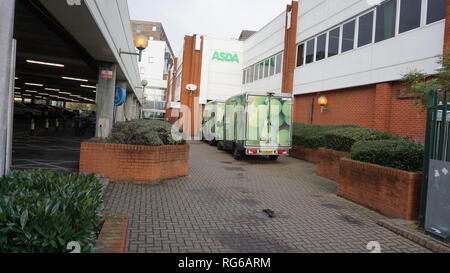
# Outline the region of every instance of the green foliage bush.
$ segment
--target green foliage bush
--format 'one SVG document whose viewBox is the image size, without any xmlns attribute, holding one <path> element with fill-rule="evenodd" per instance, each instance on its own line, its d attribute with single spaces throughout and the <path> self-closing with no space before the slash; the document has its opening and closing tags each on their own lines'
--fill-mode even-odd
<svg viewBox="0 0 450 273">
<path fill-rule="evenodd" d="M 351 125 L 339 125 L 335 126 L 327 125 L 314 125 L 299 123 L 294 123 L 293 140 L 293 144 L 296 146 L 301 146 L 306 148 L 315 149 L 321 148 L 326 146 L 326 141 L 325 137 L 328 133 L 337 129 L 346 128 L 354 128 L 357 126 Z"/>
<path fill-rule="evenodd" d="M 92 252 L 101 218 L 99 214 L 102 209 L 102 186 L 97 177 L 90 175 L 64 174 L 50 172 L 42 170 L 32 171 L 15 171 L 8 176 L 0 179 L 0 253 L 66 253 L 67 244 L 72 241 L 79 242 L 83 252 Z"/>
<path fill-rule="evenodd" d="M 324 136 L 325 142 L 325 147 L 329 149 L 344 152 L 350 152 L 352 147 L 356 142 L 363 141 L 384 140 L 398 138 L 398 137 L 382 132 L 370 129 L 361 128 L 357 127 L 353 127 L 349 128 L 342 128 L 333 130 L 329 130 Z"/>
<path fill-rule="evenodd" d="M 134 121 L 122 122 L 116 123 L 113 127 L 112 134 L 110 138 L 106 140 L 108 143 L 152 146 L 173 145 L 181 145 L 186 144 L 184 140 L 178 137 L 174 138 L 172 135 L 172 125 L 167 122 L 155 120 L 136 120 Z"/>
<path fill-rule="evenodd" d="M 351 149 L 351 159 L 374 164 L 401 170 L 415 172 L 422 170 L 423 166 L 424 149 L 423 146 L 400 139 L 392 140 L 364 141 L 356 142 Z"/>
</svg>

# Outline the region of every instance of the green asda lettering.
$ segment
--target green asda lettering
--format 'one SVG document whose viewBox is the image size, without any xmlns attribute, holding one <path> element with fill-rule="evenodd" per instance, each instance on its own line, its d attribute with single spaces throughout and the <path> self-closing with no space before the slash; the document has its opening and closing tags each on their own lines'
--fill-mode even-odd
<svg viewBox="0 0 450 273">
<path fill-rule="evenodd" d="M 216 60 L 230 62 L 234 62 L 239 63 L 239 58 L 237 54 L 233 54 L 224 52 L 215 51 L 213 56 L 212 60 Z"/>
</svg>

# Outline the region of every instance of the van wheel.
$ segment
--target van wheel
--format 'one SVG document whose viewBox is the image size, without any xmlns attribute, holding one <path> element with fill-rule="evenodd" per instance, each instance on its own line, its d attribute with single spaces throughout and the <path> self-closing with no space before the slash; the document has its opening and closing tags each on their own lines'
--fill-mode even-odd
<svg viewBox="0 0 450 273">
<path fill-rule="evenodd" d="M 243 155 L 242 151 L 241 151 L 236 147 L 235 146 L 233 153 L 233 158 L 236 160 L 241 160 L 243 159 Z"/>
<path fill-rule="evenodd" d="M 215 140 L 211 140 L 210 142 L 209 140 L 209 145 L 214 146 L 216 146 L 217 145 Z"/>
<path fill-rule="evenodd" d="M 269 156 L 269 160 L 272 161 L 277 161 L 279 158 L 279 156 Z"/>
<path fill-rule="evenodd" d="M 224 149 L 224 145 L 222 141 L 219 141 L 217 144 L 217 149 L 221 151 L 225 150 Z"/>
</svg>

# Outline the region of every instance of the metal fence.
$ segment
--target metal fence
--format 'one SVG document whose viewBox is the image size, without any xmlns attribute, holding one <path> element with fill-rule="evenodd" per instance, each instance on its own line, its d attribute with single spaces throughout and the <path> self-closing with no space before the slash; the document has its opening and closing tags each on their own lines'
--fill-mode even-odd
<svg viewBox="0 0 450 273">
<path fill-rule="evenodd" d="M 449 90 L 441 91 L 434 90 L 429 92 L 427 107 L 427 119 L 426 132 L 425 145 L 424 166 L 421 201 L 420 222 L 423 225 L 425 221 L 428 185 L 430 177 L 429 176 L 430 161 L 434 160 L 450 162 L 450 97 Z"/>
</svg>

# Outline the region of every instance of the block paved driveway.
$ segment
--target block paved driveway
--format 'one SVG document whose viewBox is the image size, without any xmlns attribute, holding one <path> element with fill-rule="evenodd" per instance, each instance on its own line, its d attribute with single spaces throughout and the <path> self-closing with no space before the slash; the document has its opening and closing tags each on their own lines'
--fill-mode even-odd
<svg viewBox="0 0 450 273">
<path fill-rule="evenodd" d="M 276 162 L 269 162 L 265 160 L 236 161 L 229 155 L 205 144 L 191 144 L 190 176 L 162 182 L 156 185 L 138 185 L 118 183 L 110 183 L 105 194 L 105 206 L 108 211 L 126 212 L 130 215 L 129 232 L 129 252 L 149 253 L 186 252 L 240 252 L 369 252 L 366 248 L 369 241 L 380 241 L 383 252 L 427 252 L 427 250 L 377 225 L 376 221 L 384 216 L 335 196 L 337 183 L 315 176 L 314 165 L 297 159 L 285 157 Z M 261 212 L 265 209 L 270 209 L 276 212 L 276 217 L 271 219 Z"/>
</svg>

